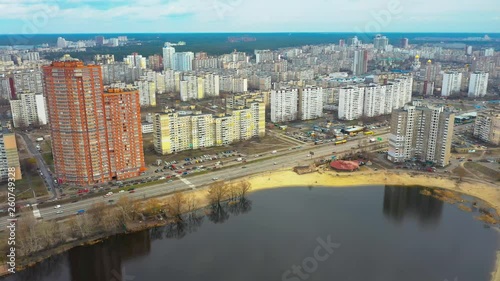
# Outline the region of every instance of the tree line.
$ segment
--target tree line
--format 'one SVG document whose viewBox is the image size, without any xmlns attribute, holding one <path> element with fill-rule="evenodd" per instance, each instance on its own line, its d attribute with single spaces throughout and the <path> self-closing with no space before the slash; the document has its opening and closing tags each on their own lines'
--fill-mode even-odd
<svg viewBox="0 0 500 281">
<path fill-rule="evenodd" d="M 229 183 L 222 181 L 212 182 L 208 188 L 203 201 L 203 196 L 197 198 L 194 193 L 187 194 L 180 192 L 174 194 L 162 201 L 156 198 L 145 200 L 132 200 L 126 196 L 121 197 L 111 206 L 103 202 L 95 204 L 84 213 L 79 215 L 75 215 L 58 222 L 54 220 L 46 221 L 35 219 L 29 210 L 22 212 L 17 224 L 17 236 L 16 242 L 17 256 L 24 259 L 25 263 L 29 262 L 29 258 L 40 252 L 50 250 L 71 242 L 76 242 L 86 239 L 90 240 L 125 232 L 146 226 L 145 222 L 162 220 L 167 222 L 168 236 L 177 237 L 192 226 L 200 226 L 202 220 L 195 212 L 206 205 L 207 218 L 215 223 L 223 222 L 229 217 L 229 213 L 236 214 L 247 212 L 251 207 L 251 203 L 246 197 L 251 189 L 250 182 L 244 181 Z M 6 253 L 9 246 L 5 243 L 2 248 Z"/>
</svg>

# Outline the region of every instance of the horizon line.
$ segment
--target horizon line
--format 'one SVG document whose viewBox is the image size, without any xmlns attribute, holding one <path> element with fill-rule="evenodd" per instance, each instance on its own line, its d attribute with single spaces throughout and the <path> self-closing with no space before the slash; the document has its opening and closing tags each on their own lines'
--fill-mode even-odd
<svg viewBox="0 0 500 281">
<path fill-rule="evenodd" d="M 83 33 L 85 32 L 67 33 L 63 32 L 59 33 L 39 33 L 35 34 L 15 33 L 8 33 L 0 34 L 0 36 L 26 35 L 30 36 L 45 35 L 67 35 L 110 34 L 116 35 L 121 34 L 288 34 L 355 34 L 399 34 L 403 33 L 412 34 L 480 34 L 489 35 L 491 34 L 500 35 L 500 32 L 468 32 L 446 31 L 422 31 L 416 32 L 398 31 L 382 32 L 384 31 L 376 32 L 369 32 L 339 31 L 316 31 L 300 32 L 278 31 L 273 32 L 261 31 L 263 32 L 250 31 L 246 32 L 242 31 L 236 31 L 234 32 L 113 32 L 99 33 L 93 32 Z"/>
</svg>

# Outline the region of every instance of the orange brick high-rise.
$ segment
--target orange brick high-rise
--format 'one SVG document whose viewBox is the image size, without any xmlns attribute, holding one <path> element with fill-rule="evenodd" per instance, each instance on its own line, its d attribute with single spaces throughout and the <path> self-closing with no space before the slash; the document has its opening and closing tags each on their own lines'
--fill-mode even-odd
<svg viewBox="0 0 500 281">
<path fill-rule="evenodd" d="M 144 158 L 140 109 L 140 99 L 138 90 L 120 89 L 112 88 L 106 90 L 104 96 L 104 102 L 106 119 L 108 134 L 108 143 L 112 177 L 119 180 L 136 176 L 145 169 Z"/>
<path fill-rule="evenodd" d="M 112 164 L 110 160 L 116 161 L 116 157 L 111 158 L 110 154 L 109 139 L 113 137 L 113 154 L 117 155 L 117 148 L 138 149 L 142 150 L 142 143 L 137 147 L 122 146 L 121 139 L 115 138 L 113 124 L 116 118 L 123 121 L 123 115 L 116 116 L 112 115 L 106 117 L 104 91 L 101 68 L 95 65 L 85 65 L 80 61 L 66 55 L 59 61 L 55 61 L 49 66 L 43 67 L 45 88 L 50 123 L 55 171 L 57 178 L 64 183 L 86 185 L 107 182 L 119 174 L 114 168 L 123 168 L 122 164 Z M 129 108 L 129 104 L 122 104 L 132 111 L 131 115 L 140 117 L 140 111 L 137 107 Z M 140 173 L 127 172 L 123 178 L 136 176 Z M 145 168 L 143 159 L 137 170 Z M 142 140 L 142 133 L 138 139 Z"/>
</svg>

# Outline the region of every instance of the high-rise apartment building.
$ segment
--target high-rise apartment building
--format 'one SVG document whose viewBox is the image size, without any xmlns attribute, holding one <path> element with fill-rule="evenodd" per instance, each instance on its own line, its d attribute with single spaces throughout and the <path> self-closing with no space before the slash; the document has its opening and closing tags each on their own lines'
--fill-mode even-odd
<svg viewBox="0 0 500 281">
<path fill-rule="evenodd" d="M 272 90 L 271 93 L 270 103 L 271 111 L 271 122 L 285 122 L 297 120 L 298 116 L 298 90 L 289 88 L 282 88 L 278 90 Z"/>
<path fill-rule="evenodd" d="M 475 122 L 474 131 L 474 136 L 479 139 L 486 142 L 496 145 L 500 145 L 500 112 L 482 112 L 478 114 Z"/>
<path fill-rule="evenodd" d="M 448 71 L 443 74 L 442 90 L 441 95 L 441 96 L 446 97 L 456 93 L 459 93 L 461 88 L 462 78 L 462 73 L 455 71 Z"/>
<path fill-rule="evenodd" d="M 231 109 L 228 115 L 216 116 L 199 112 L 192 115 L 182 115 L 176 112 L 159 113 L 155 114 L 153 122 L 154 132 L 154 144 L 156 152 L 163 155 L 181 151 L 206 147 L 226 145 L 235 142 L 249 139 L 253 137 L 263 137 L 265 134 L 265 105 L 262 103 L 252 103 L 248 107 Z"/>
<path fill-rule="evenodd" d="M 10 101 L 11 110 L 13 122 L 14 127 L 26 127 L 32 125 L 36 126 L 39 125 L 46 125 L 47 121 L 45 99 L 42 94 L 26 93 L 19 93 L 17 96 L 18 99 Z"/>
<path fill-rule="evenodd" d="M 319 118 L 323 116 L 323 90 L 321 87 L 317 87 L 307 87 L 299 89 L 299 120 L 309 120 Z"/>
<path fill-rule="evenodd" d="M 177 71 L 192 71 L 193 69 L 194 52 L 181 52 L 179 53 L 174 53 L 173 56 L 174 66 L 173 64 L 173 69 Z"/>
<path fill-rule="evenodd" d="M 24 70 L 13 74 L 14 81 L 14 85 L 17 93 L 18 92 L 26 91 L 36 93 L 43 93 L 43 85 L 42 72 L 38 69 L 31 69 L 29 70 Z"/>
<path fill-rule="evenodd" d="M 110 64 L 115 62 L 115 60 L 114 55 L 110 54 L 108 54 L 102 55 L 98 54 L 94 56 L 94 60 L 95 64 Z"/>
<path fill-rule="evenodd" d="M 138 81 L 135 81 L 134 84 L 137 88 L 139 92 L 140 100 L 140 105 L 145 107 L 150 106 L 156 106 L 156 86 L 155 82 L 146 80 L 144 77 Z"/>
<path fill-rule="evenodd" d="M 117 63 L 105 64 L 101 65 L 103 76 L 103 81 L 104 85 L 108 85 L 114 83 L 123 82 L 128 83 L 132 83 L 140 78 L 143 74 L 143 69 L 139 67 L 135 67 L 124 62 L 119 62 L 121 63 Z"/>
<path fill-rule="evenodd" d="M 350 46 L 357 46 L 361 45 L 362 42 L 359 40 L 357 36 L 353 36 L 355 37 L 349 38 L 347 40 L 347 45 Z"/>
<path fill-rule="evenodd" d="M 135 136 L 135 131 L 133 118 L 137 117 L 139 124 L 138 128 L 140 132 L 140 111 L 137 112 L 136 99 L 126 98 L 124 93 L 121 97 L 105 97 L 101 71 L 101 67 L 96 65 L 85 65 L 80 61 L 66 55 L 59 61 L 55 61 L 49 66 L 43 67 L 45 86 L 45 91 L 51 127 L 52 149 L 54 159 L 55 173 L 58 179 L 65 183 L 87 185 L 106 182 L 114 178 L 124 178 L 139 175 L 129 171 L 112 170 L 123 167 L 130 167 L 132 160 L 126 160 L 133 150 L 142 150 L 142 145 L 138 147 L 132 147 L 132 142 L 127 139 L 131 136 L 124 133 L 125 129 Z M 123 131 L 119 132 L 116 124 L 121 123 Z M 122 135 L 124 139 L 116 138 L 116 134 Z M 109 136 L 113 137 L 110 148 Z M 110 152 L 114 153 L 114 158 L 110 158 Z M 117 151 L 123 148 L 127 151 Z M 122 110 L 121 115 L 118 109 Z"/>
<path fill-rule="evenodd" d="M 385 36 L 381 36 L 383 35 L 378 34 L 374 39 L 373 43 L 376 50 L 380 50 L 384 51 L 389 44 L 389 39 Z"/>
<path fill-rule="evenodd" d="M 57 44 L 56 44 L 58 48 L 66 48 L 68 46 L 68 42 L 63 38 L 62 37 L 58 37 L 57 42 Z"/>
<path fill-rule="evenodd" d="M 257 64 L 262 62 L 273 61 L 274 59 L 274 55 L 272 51 L 270 50 L 256 50 L 254 51 L 256 58 L 256 62 Z"/>
<path fill-rule="evenodd" d="M 9 171 L 10 168 L 14 168 L 14 176 L 16 180 L 22 179 L 21 169 L 20 167 L 19 156 L 17 147 L 15 134 L 10 131 L 0 123 L 0 182 L 4 182 L 12 177 L 12 171 Z M 11 175 L 8 174 L 11 173 Z"/>
<path fill-rule="evenodd" d="M 413 80 L 412 76 L 406 75 L 394 77 L 392 80 L 384 79 L 383 84 L 356 85 L 339 89 L 339 108 L 338 113 L 339 119 L 346 120 L 354 120 L 363 116 L 368 117 L 373 117 L 391 113 L 395 109 L 401 108 L 411 101 L 411 97 L 413 85 Z"/>
<path fill-rule="evenodd" d="M 391 132 L 389 138 L 389 144 L 388 159 L 393 162 L 398 163 L 410 160 L 418 160 L 424 162 L 431 162 L 438 166 L 443 167 L 449 164 L 454 126 L 454 114 L 449 112 L 445 112 L 443 107 L 426 107 L 414 105 L 407 105 L 404 109 L 393 111 L 391 118 Z"/>
<path fill-rule="evenodd" d="M 198 77 L 193 73 L 189 74 L 183 75 L 183 79 L 184 80 L 180 81 L 180 97 L 182 101 L 185 101 L 199 99 L 203 98 L 203 96 L 199 97 Z M 203 91 L 203 87 L 201 87 L 200 91 Z"/>
<path fill-rule="evenodd" d="M 360 118 L 363 114 L 364 93 L 364 89 L 356 86 L 351 87 L 344 87 L 339 90 L 339 102 L 338 115 L 339 119 L 344 120 L 352 120 Z"/>
<path fill-rule="evenodd" d="M 150 56 L 148 57 L 147 64 L 148 68 L 153 70 L 155 71 L 159 71 L 163 70 L 163 59 L 160 55 L 154 54 L 156 55 Z"/>
<path fill-rule="evenodd" d="M 220 79 L 219 88 L 220 86 L 220 91 L 224 92 L 235 93 L 240 93 L 247 92 L 248 90 L 248 80 L 247 78 L 239 77 L 235 77 L 231 75 L 227 76 L 221 76 Z"/>
<path fill-rule="evenodd" d="M 146 58 L 143 57 L 137 53 L 134 53 L 124 58 L 124 62 L 130 66 L 133 67 L 137 67 L 142 69 L 146 69 L 147 65 L 147 63 Z"/>
<path fill-rule="evenodd" d="M 353 65 L 352 66 L 353 75 L 361 75 L 365 74 L 368 70 L 368 53 L 366 50 L 362 49 L 358 49 L 354 51 Z"/>
<path fill-rule="evenodd" d="M 49 66 L 43 67 L 48 110 L 51 127 L 52 149 L 56 175 L 60 181 L 79 184 L 93 184 L 110 180 L 110 166 L 108 153 L 106 123 L 102 96 L 103 88 L 101 70 L 100 66 L 90 65 L 86 66 L 80 61 L 71 58 L 67 55 L 59 61 L 55 61 Z"/>
<path fill-rule="evenodd" d="M 173 70 L 174 68 L 174 59 L 175 49 L 171 44 L 167 42 L 164 46 L 163 49 L 163 66 L 164 70 Z"/>
<path fill-rule="evenodd" d="M 104 102 L 104 112 L 106 117 L 106 121 L 108 148 L 110 164 L 111 178 L 119 180 L 135 177 L 145 170 L 140 109 L 140 101 L 138 91 L 134 89 L 122 89 L 110 88 L 105 91 L 103 96 Z"/>
<path fill-rule="evenodd" d="M 470 76 L 468 94 L 469 97 L 481 97 L 486 96 L 487 92 L 489 73 L 485 72 L 473 72 Z"/>
<path fill-rule="evenodd" d="M 407 49 L 409 46 L 409 39 L 407 38 L 402 38 L 400 41 L 400 47 L 403 49 Z"/>
</svg>

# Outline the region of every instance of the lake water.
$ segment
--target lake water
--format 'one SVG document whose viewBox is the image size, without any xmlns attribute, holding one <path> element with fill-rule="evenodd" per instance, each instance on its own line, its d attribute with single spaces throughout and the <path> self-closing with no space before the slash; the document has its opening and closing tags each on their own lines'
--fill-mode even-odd
<svg viewBox="0 0 500 281">
<path fill-rule="evenodd" d="M 340 188 L 292 188 L 260 191 L 253 193 L 245 204 L 236 206 L 226 212 L 192 221 L 188 224 L 164 227 L 129 235 L 117 236 L 96 245 L 77 248 L 3 280 L 56 281 L 148 281 L 152 280 L 193 281 L 271 281 L 275 280 L 346 281 L 487 281 L 494 266 L 498 235 L 495 230 L 474 219 L 477 214 L 460 211 L 458 207 L 421 194 L 419 188 L 378 187 Z"/>
</svg>

